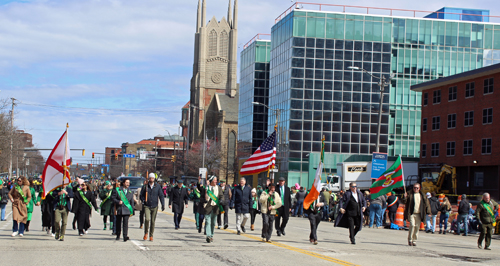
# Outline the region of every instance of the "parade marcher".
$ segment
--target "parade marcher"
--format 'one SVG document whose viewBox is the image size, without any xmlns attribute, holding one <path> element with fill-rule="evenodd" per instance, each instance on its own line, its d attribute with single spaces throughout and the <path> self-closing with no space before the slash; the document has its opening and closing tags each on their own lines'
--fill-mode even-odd
<svg viewBox="0 0 500 266">
<path fill-rule="evenodd" d="M 443 202 L 440 207 L 440 212 L 441 212 L 439 220 L 439 234 L 444 233 L 442 234 L 446 234 L 448 221 L 449 217 L 449 214 L 451 210 L 451 205 L 448 198 L 446 196 L 443 200 Z M 444 231 L 442 231 L 442 227 L 444 223 Z"/>
<path fill-rule="evenodd" d="M 392 191 L 390 196 L 387 199 L 387 206 L 389 219 L 391 224 L 394 224 L 395 219 L 398 207 L 399 207 L 399 201 L 397 196 L 396 196 L 394 191 Z"/>
<path fill-rule="evenodd" d="M 172 211 L 174 214 L 174 220 L 175 230 L 178 230 L 180 228 L 180 224 L 184 210 L 184 204 L 186 209 L 187 207 L 188 209 L 188 199 L 189 201 L 187 189 L 183 186 L 183 181 L 179 179 L 178 181 L 177 179 L 177 186 L 173 187 L 171 193 L 169 200 L 169 208 L 173 210 Z"/>
<path fill-rule="evenodd" d="M 2 180 L 0 180 L 0 205 L 1 217 L 1 221 L 6 221 L 5 216 L 6 205 L 7 205 L 9 199 L 8 195 L 9 191 L 7 187 L 5 186 L 5 182 Z"/>
<path fill-rule="evenodd" d="M 429 202 L 425 194 L 421 192 L 419 183 L 415 183 L 413 186 L 413 192 L 408 193 L 406 192 L 402 201 L 405 205 L 404 220 L 409 220 L 410 224 L 410 228 L 408 234 L 408 242 L 409 246 L 416 246 L 416 242 L 418 238 L 418 234 L 421 223 L 427 215 L 431 213 Z"/>
<path fill-rule="evenodd" d="M 495 211 L 499 211 L 499 206 L 497 203 L 490 199 L 490 193 L 484 193 L 481 201 L 478 205 L 476 211 L 478 219 L 481 223 L 480 227 L 481 231 L 480 235 L 478 239 L 478 248 L 482 249 L 482 243 L 485 239 L 485 245 L 484 250 L 491 250 L 489 247 L 491 243 L 492 231 L 496 224 L 495 215 Z"/>
<path fill-rule="evenodd" d="M 300 187 L 299 191 L 296 194 L 296 200 L 297 200 L 296 204 L 296 208 L 294 212 L 294 216 L 303 216 L 303 203 L 307 194 L 304 188 L 305 187 Z"/>
<path fill-rule="evenodd" d="M 254 231 L 255 227 L 254 225 L 256 216 L 260 211 L 260 207 L 259 199 L 257 195 L 257 191 L 254 187 L 251 191 L 252 196 L 251 199 L 250 209 L 251 225 L 251 231 Z"/>
<path fill-rule="evenodd" d="M 259 199 L 261 205 L 261 209 L 263 221 L 262 234 L 262 241 L 270 242 L 271 237 L 272 235 L 273 225 L 276 215 L 277 210 L 282 206 L 281 198 L 279 194 L 275 192 L 276 187 L 274 183 L 270 183 L 268 186 L 268 191 L 263 191 Z"/>
<path fill-rule="evenodd" d="M 357 183 L 350 183 L 349 185 L 350 189 L 344 193 L 340 202 L 339 203 L 339 207 L 340 213 L 335 222 L 335 227 L 340 227 L 349 228 L 349 233 L 351 244 L 356 244 L 355 239 L 356 234 L 362 229 L 363 217 L 363 213 L 366 208 L 366 201 L 363 195 L 357 187 Z"/>
<path fill-rule="evenodd" d="M 309 207 L 306 211 L 305 211 L 308 216 L 308 217 L 310 224 L 310 228 L 311 232 L 309 238 L 310 238 L 310 242 L 316 245 L 318 244 L 317 237 L 317 229 L 319 224 L 322 219 L 322 210 L 325 204 L 325 197 L 322 193 Z"/>
<path fill-rule="evenodd" d="M 457 230 L 456 234 L 460 234 L 460 223 L 463 222 L 464 229 L 464 233 L 463 236 L 467 236 L 468 234 L 468 219 L 470 207 L 469 201 L 466 196 L 467 195 L 463 193 L 461 201 L 458 208 L 457 226 Z"/>
<path fill-rule="evenodd" d="M 221 202 L 222 205 L 224 210 L 224 213 L 219 213 L 217 217 L 218 229 L 220 229 L 222 221 L 222 214 L 224 217 L 224 227 L 222 228 L 227 229 L 228 227 L 228 211 L 231 199 L 234 196 L 232 195 L 233 191 L 230 186 L 227 185 L 225 180 L 221 178 L 220 182 L 220 186 L 222 190 L 223 195 L 223 199 Z"/>
<path fill-rule="evenodd" d="M 208 177 L 209 185 L 205 188 L 201 194 L 205 201 L 204 204 L 206 223 L 205 221 L 206 235 L 206 240 L 208 243 L 213 242 L 213 238 L 215 226 L 216 219 L 219 212 L 225 212 L 220 202 L 223 197 L 223 193 L 221 187 L 217 185 L 217 177 L 213 175 Z"/>
<path fill-rule="evenodd" d="M 158 203 L 161 202 L 161 210 L 164 211 L 165 209 L 165 204 L 163 191 L 159 184 L 155 182 L 156 175 L 154 173 L 150 173 L 148 179 L 149 182 L 142 188 L 140 196 L 140 200 L 143 204 L 144 214 L 145 212 L 145 218 L 144 235 L 143 240 L 147 240 L 148 234 L 149 232 L 149 240 L 153 242 L 153 236 L 155 227 L 155 223 L 158 210 Z"/>
<path fill-rule="evenodd" d="M 198 182 L 197 184 L 193 186 L 192 193 L 191 191 L 190 197 L 193 201 L 193 212 L 195 215 L 196 227 L 198 231 L 198 233 L 201 233 L 203 222 L 205 215 L 204 207 L 203 206 L 204 200 L 201 196 L 204 188 L 203 184 L 201 182 L 201 177 L 199 177 Z"/>
<path fill-rule="evenodd" d="M 73 192 L 66 184 L 61 188 L 56 189 L 52 194 L 55 195 L 53 203 L 54 203 L 54 217 L 55 239 L 57 240 L 64 241 L 65 232 L 67 224 L 68 216 L 69 212 L 71 211 L 71 207 L 70 198 L 73 198 Z"/>
<path fill-rule="evenodd" d="M 245 225 L 247 221 L 250 217 L 250 206 L 252 199 L 251 187 L 246 186 L 246 179 L 242 177 L 240 180 L 240 185 L 236 186 L 233 192 L 231 200 L 231 205 L 234 206 L 236 215 L 236 223 L 237 235 L 241 234 L 241 232 L 246 233 Z"/>
<path fill-rule="evenodd" d="M 30 223 L 32 219 L 32 215 L 34 208 L 35 204 L 37 200 L 36 194 L 34 186 L 33 180 L 29 180 L 30 186 L 30 192 L 32 196 L 27 206 L 28 215 L 27 222 L 25 226 L 25 231 L 29 233 L 29 229 Z"/>
<path fill-rule="evenodd" d="M 51 192 L 50 192 L 46 195 L 44 199 L 43 200 L 40 196 L 38 200 L 40 201 L 42 216 L 42 224 L 43 230 L 47 232 L 47 234 L 51 234 L 52 231 L 52 236 L 55 236 L 55 230 L 53 226 L 54 224 L 54 215 L 53 202 L 54 198 L 52 190 Z M 39 193 L 44 193 L 43 188 L 41 192 Z"/>
<path fill-rule="evenodd" d="M 73 203 L 72 210 L 75 214 L 77 218 L 77 225 L 80 237 L 87 233 L 90 226 L 90 217 L 93 207 L 97 212 L 98 208 L 95 199 L 94 194 L 89 188 L 89 183 L 79 181 L 80 185 L 73 188 L 74 198 Z"/>
<path fill-rule="evenodd" d="M 130 179 L 124 178 L 121 183 L 121 186 L 114 189 L 111 196 L 113 202 L 115 206 L 116 212 L 115 214 L 116 220 L 115 226 L 116 230 L 116 240 L 119 240 L 123 229 L 123 239 L 125 243 L 129 239 L 128 234 L 128 225 L 129 217 L 134 214 L 134 208 L 133 193 L 129 190 L 130 183 Z"/>
<path fill-rule="evenodd" d="M 145 180 L 142 187 L 139 187 L 135 192 L 134 197 L 135 201 L 134 210 L 139 211 L 139 215 L 140 229 L 143 229 L 144 221 L 145 214 L 144 207 L 141 200 L 140 200 L 142 189 L 147 185 L 148 181 L 149 180 Z"/>
<path fill-rule="evenodd" d="M 107 218 L 109 215 L 110 221 L 110 230 L 113 230 L 113 204 L 111 198 L 112 191 L 112 187 L 111 182 L 107 181 L 106 181 L 103 188 L 101 190 L 99 196 L 101 200 L 100 208 L 103 219 L 104 226 L 103 230 L 107 230 Z"/>
<path fill-rule="evenodd" d="M 329 220 L 329 213 L 330 197 L 330 193 L 327 189 L 326 187 L 323 187 L 321 192 L 324 202 L 322 210 L 322 220 L 327 221 Z"/>
<path fill-rule="evenodd" d="M 17 183 L 13 185 L 13 186 L 8 195 L 8 196 L 12 203 L 13 230 L 12 237 L 14 237 L 19 234 L 22 237 L 24 234 L 25 225 L 27 221 L 28 212 L 27 211 L 27 205 L 30 200 L 32 196 L 31 194 L 28 180 L 22 176 L 17 179 Z"/>
<path fill-rule="evenodd" d="M 436 220 L 437 214 L 439 211 L 440 204 L 436 196 L 435 192 L 432 192 L 428 198 L 431 210 L 431 215 L 427 216 L 426 221 L 427 230 L 425 231 L 428 233 L 430 232 L 434 234 L 436 227 Z"/>
<path fill-rule="evenodd" d="M 275 187 L 277 192 L 281 198 L 282 205 L 277 211 L 277 215 L 275 223 L 275 227 L 278 236 L 285 235 L 285 229 L 288 222 L 291 209 L 291 205 L 290 188 L 285 185 L 285 178 L 280 176 L 279 181 L 279 185 Z"/>
</svg>

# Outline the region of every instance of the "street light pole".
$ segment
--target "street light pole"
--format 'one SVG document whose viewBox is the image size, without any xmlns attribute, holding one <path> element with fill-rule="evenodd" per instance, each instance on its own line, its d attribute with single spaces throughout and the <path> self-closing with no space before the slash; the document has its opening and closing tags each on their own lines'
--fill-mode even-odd
<svg viewBox="0 0 500 266">
<path fill-rule="evenodd" d="M 202 163 L 202 168 L 205 168 L 206 147 L 206 122 L 207 124 L 206 115 L 206 110 L 203 108 L 202 108 L 195 106 L 191 106 L 194 108 L 198 110 L 199 111 L 203 110 L 204 111 L 203 126 L 203 141 L 202 139 L 203 145 Z"/>
<path fill-rule="evenodd" d="M 362 71 L 370 76 L 379 80 L 380 93 L 379 108 L 378 115 L 377 134 L 375 152 L 380 152 L 380 137 L 382 118 L 382 108 L 385 86 L 388 86 L 388 80 L 383 76 L 379 77 L 375 76 L 366 70 L 359 67 L 351 66 L 349 66 L 348 69 L 360 71 Z M 391 78 L 388 79 L 391 80 L 393 76 L 393 74 L 391 74 Z"/>
</svg>

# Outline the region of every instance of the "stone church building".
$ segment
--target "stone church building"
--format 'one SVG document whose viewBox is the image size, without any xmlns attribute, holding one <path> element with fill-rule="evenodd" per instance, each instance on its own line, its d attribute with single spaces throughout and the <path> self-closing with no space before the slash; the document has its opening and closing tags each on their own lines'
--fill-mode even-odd
<svg viewBox="0 0 500 266">
<path fill-rule="evenodd" d="M 191 80 L 190 93 L 190 101 L 183 109 L 183 115 L 180 123 L 184 133 L 189 141 L 190 145 L 208 140 L 212 145 L 216 145 L 222 154 L 219 164 L 218 178 L 227 180 L 229 184 L 233 183 L 238 172 L 235 162 L 237 144 L 238 114 L 237 54 L 237 37 L 238 1 L 234 0 L 234 10 L 231 5 L 233 0 L 229 0 L 229 4 L 227 16 L 218 21 L 215 16 L 207 22 L 206 9 L 206 0 L 199 0 L 198 4 L 194 51 L 193 75 Z"/>
</svg>

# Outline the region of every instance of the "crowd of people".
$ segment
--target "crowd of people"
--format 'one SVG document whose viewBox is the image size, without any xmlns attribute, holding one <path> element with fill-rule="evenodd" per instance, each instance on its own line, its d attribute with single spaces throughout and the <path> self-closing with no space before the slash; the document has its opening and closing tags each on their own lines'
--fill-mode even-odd
<svg viewBox="0 0 500 266">
<path fill-rule="evenodd" d="M 86 181 L 75 177 L 75 182 L 61 186 L 43 197 L 43 188 L 33 180 L 22 177 L 10 181 L 0 180 L 0 198 L 1 220 L 5 221 L 5 211 L 8 201 L 12 202 L 13 236 L 23 236 L 28 231 L 35 206 L 40 206 L 43 230 L 50 234 L 57 240 L 64 241 L 69 213 L 73 213 L 73 228 L 81 236 L 86 235 L 91 226 L 90 219 L 93 210 L 103 216 L 103 230 L 110 230 L 117 240 L 128 241 L 128 219 L 138 211 L 141 229 L 145 229 L 143 240 L 153 241 L 156 217 L 161 204 L 161 211 L 165 211 L 165 200 L 168 199 L 168 208 L 172 210 L 175 230 L 180 230 L 183 215 L 189 201 L 193 201 L 193 209 L 198 233 L 203 232 L 208 243 L 214 242 L 215 227 L 228 229 L 229 223 L 228 211 L 233 209 L 236 215 L 235 228 L 238 235 L 246 232 L 249 221 L 250 230 L 254 232 L 257 214 L 262 216 L 262 240 L 270 243 L 274 228 L 278 237 L 286 235 L 286 227 L 291 216 L 307 218 L 310 224 L 310 232 L 309 239 L 312 244 L 318 244 L 317 229 L 320 221 L 333 222 L 335 226 L 348 228 L 351 243 L 356 244 L 355 236 L 363 227 L 399 229 L 395 224 L 396 214 L 400 204 L 404 204 L 404 222 L 408 230 L 408 246 L 416 246 L 421 223 L 425 222 L 425 232 L 432 233 L 446 234 L 452 206 L 447 196 L 438 201 L 435 193 L 422 193 L 418 183 L 413 185 L 413 191 L 398 196 L 393 192 L 372 199 L 368 191 L 362 193 L 357 187 L 356 183 L 351 183 L 348 190 L 334 193 L 324 187 L 316 200 L 304 209 L 304 202 L 309 192 L 297 184 L 289 188 L 285 183 L 285 178 L 280 178 L 276 184 L 268 179 L 265 184 L 253 188 L 246 184 L 246 179 L 242 178 L 232 187 L 213 176 L 208 177 L 206 183 L 201 179 L 185 186 L 181 179 L 171 185 L 157 182 L 156 175 L 150 174 L 142 187 L 133 192 L 130 188 L 130 181 L 125 177 L 119 180 L 95 181 Z M 500 230 L 496 223 L 498 216 L 498 204 L 491 199 L 489 194 L 485 193 L 475 212 L 465 194 L 458 207 L 458 217 L 451 222 L 451 231 L 465 236 L 474 231 L 479 232 L 478 248 L 489 249 L 493 228 L 498 235 Z M 96 205 L 99 198 L 100 206 Z"/>
</svg>

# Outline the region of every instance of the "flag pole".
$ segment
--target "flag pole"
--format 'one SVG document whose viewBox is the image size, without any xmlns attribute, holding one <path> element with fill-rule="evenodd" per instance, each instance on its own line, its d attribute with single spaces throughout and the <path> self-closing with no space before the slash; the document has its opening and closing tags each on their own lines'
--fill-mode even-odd
<svg viewBox="0 0 500 266">
<path fill-rule="evenodd" d="M 67 123 L 66 128 L 66 137 L 64 151 L 63 166 L 64 172 L 62 180 L 62 188 L 64 185 L 64 180 L 68 171 L 66 163 L 67 152 L 68 142 L 68 133 L 69 123 Z"/>
</svg>

